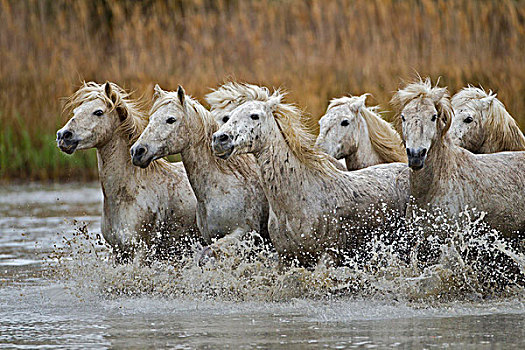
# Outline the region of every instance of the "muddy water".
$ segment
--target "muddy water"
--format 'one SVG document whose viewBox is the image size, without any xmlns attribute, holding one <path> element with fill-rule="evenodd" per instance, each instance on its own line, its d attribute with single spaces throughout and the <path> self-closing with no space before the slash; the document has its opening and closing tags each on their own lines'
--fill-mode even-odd
<svg viewBox="0 0 525 350">
<path fill-rule="evenodd" d="M 472 276 L 461 282 L 451 276 L 463 276 L 468 267 L 442 264 L 424 272 L 387 266 L 381 273 L 343 269 L 318 268 L 314 271 L 299 269 L 277 273 L 273 252 L 259 252 L 259 258 L 249 258 L 237 251 L 223 262 L 201 268 L 189 260 L 179 266 L 161 264 L 145 267 L 138 265 L 114 266 L 104 247 L 91 245 L 100 227 L 101 193 L 96 184 L 32 185 L 0 187 L 0 348 L 59 348 L 157 347 L 170 348 L 377 348 L 387 347 L 446 348 L 525 348 L 525 297 L 522 289 L 511 286 L 507 291 L 481 296 L 478 287 L 464 288 L 472 283 Z M 463 293 L 450 293 L 461 284 Z M 354 286 L 341 293 L 350 282 Z M 80 230 L 84 222 L 88 232 Z"/>
</svg>

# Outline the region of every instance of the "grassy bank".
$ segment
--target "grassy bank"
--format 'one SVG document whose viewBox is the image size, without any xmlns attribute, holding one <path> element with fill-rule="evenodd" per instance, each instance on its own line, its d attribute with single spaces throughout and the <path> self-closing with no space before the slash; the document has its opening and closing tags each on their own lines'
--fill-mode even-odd
<svg viewBox="0 0 525 350">
<path fill-rule="evenodd" d="M 495 90 L 523 128 L 525 121 L 525 1 L 408 0 L 329 1 L 319 0 L 297 1 L 292 0 L 254 1 L 221 0 L 133 1 L 0 0 L 0 179 L 31 179 L 92 178 L 96 173 L 94 152 L 80 152 L 70 157 L 59 153 L 53 142 L 56 129 L 68 118 L 61 114 L 61 98 L 72 93 L 81 80 L 114 81 L 127 88 L 150 94 L 154 82 L 169 90 L 182 83 L 188 92 L 199 98 L 226 79 L 284 87 L 290 91 L 290 99 L 302 106 L 315 118 L 322 114 L 330 98 L 347 93 L 372 92 L 375 102 L 388 109 L 388 101 L 403 79 L 411 79 L 416 71 L 423 75 L 442 76 L 442 82 L 454 92 L 469 82 Z"/>
</svg>

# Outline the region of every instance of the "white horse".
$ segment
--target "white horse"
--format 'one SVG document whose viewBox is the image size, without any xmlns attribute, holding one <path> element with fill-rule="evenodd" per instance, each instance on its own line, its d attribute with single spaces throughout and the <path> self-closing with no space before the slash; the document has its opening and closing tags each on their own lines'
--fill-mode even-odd
<svg viewBox="0 0 525 350">
<path fill-rule="evenodd" d="M 57 132 L 57 144 L 62 151 L 71 154 L 77 150 L 96 148 L 97 152 L 99 176 L 104 198 L 102 225 L 102 233 L 105 239 L 119 254 L 122 259 L 132 258 L 140 243 L 145 243 L 150 248 L 157 247 L 159 252 L 167 254 L 185 239 L 198 235 L 196 224 L 196 200 L 182 164 L 171 164 L 163 160 L 156 161 L 148 170 L 139 169 L 131 164 L 129 147 L 136 139 L 147 123 L 139 103 L 130 99 L 129 94 L 115 84 L 108 82 L 102 85 L 92 82 L 84 83 L 81 88 L 70 97 L 67 107 L 73 111 L 73 116 L 64 127 Z"/>
<path fill-rule="evenodd" d="M 243 83 L 229 82 L 224 84 L 212 92 L 206 95 L 205 99 L 211 107 L 212 115 L 219 125 L 222 125 L 229 120 L 231 112 L 237 107 L 248 101 L 267 101 L 271 95 L 268 88 L 251 84 Z M 333 157 L 329 156 L 328 158 L 336 168 L 343 171 L 348 170 Z"/>
<path fill-rule="evenodd" d="M 211 148 L 211 136 L 219 127 L 209 112 L 199 102 L 188 96 L 180 86 L 177 92 L 164 91 L 157 85 L 155 89 L 155 101 L 150 113 L 149 124 L 131 149 L 134 164 L 145 168 L 154 160 L 172 154 L 180 153 L 190 182 L 197 199 L 197 224 L 206 243 L 211 244 L 219 239 L 211 248 L 218 248 L 234 237 L 241 238 L 246 233 L 256 231 L 263 237 L 268 237 L 268 203 L 259 182 L 258 170 L 252 158 L 242 155 L 226 161 L 213 156 Z"/>
<path fill-rule="evenodd" d="M 360 245 L 363 232 L 383 225 L 380 210 L 374 218 L 366 211 L 377 205 L 384 204 L 396 219 L 403 217 L 409 195 L 408 176 L 403 174 L 407 169 L 406 165 L 397 163 L 376 166 L 353 172 L 342 172 L 337 170 L 326 154 L 313 147 L 313 138 L 301 124 L 301 112 L 293 106 L 281 102 L 283 94 L 276 92 L 267 101 L 248 101 L 231 112 L 229 120 L 213 135 L 213 150 L 216 155 L 225 159 L 237 154 L 250 153 L 254 155 L 261 172 L 262 185 L 271 207 L 269 227 L 270 237 L 280 256 L 286 260 L 295 259 L 306 265 L 314 264 L 322 257 L 330 258 L 336 263 L 341 262 L 342 256 L 355 246 Z"/>
<path fill-rule="evenodd" d="M 430 78 L 410 84 L 396 93 L 392 100 L 397 112 L 397 122 L 401 125 L 403 138 L 406 145 L 410 170 L 411 194 L 414 198 L 414 203 L 409 205 L 407 215 L 410 216 L 418 208 L 430 209 L 439 208 L 450 217 L 455 218 L 468 207 L 486 213 L 485 219 L 487 223 L 509 237 L 515 237 L 525 232 L 525 152 L 505 152 L 493 154 L 476 155 L 454 144 L 451 140 L 448 131 L 454 115 L 446 88 L 432 87 Z"/>
<path fill-rule="evenodd" d="M 525 151 L 525 137 L 512 117 L 505 108 L 502 102 L 497 99 L 496 95 L 492 91 L 486 92 L 482 89 L 470 86 L 463 89 L 453 96 L 451 100 L 455 115 L 450 128 L 450 134 L 453 142 L 461 147 L 465 148 L 474 153 L 482 154 L 506 151 Z"/>
<path fill-rule="evenodd" d="M 347 170 L 356 170 L 383 163 L 407 162 L 406 154 L 400 137 L 393 127 L 376 113 L 374 107 L 369 107 L 365 105 L 367 94 L 359 96 L 344 97 L 331 100 L 326 113 L 319 121 L 320 129 L 316 144 L 320 149 L 337 159 L 345 159 Z"/>
</svg>

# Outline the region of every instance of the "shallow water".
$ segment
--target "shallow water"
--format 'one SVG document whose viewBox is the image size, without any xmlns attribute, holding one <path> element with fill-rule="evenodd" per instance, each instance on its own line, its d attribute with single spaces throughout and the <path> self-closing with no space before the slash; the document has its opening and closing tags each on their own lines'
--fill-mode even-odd
<svg viewBox="0 0 525 350">
<path fill-rule="evenodd" d="M 338 293 L 333 280 L 357 276 L 356 271 L 320 269 L 313 271 L 297 269 L 289 273 L 277 273 L 271 251 L 260 260 L 245 262 L 242 254 L 211 266 L 200 268 L 190 262 L 181 267 L 158 264 L 146 268 L 137 264 L 121 267 L 112 264 L 104 247 L 92 247 L 88 238 L 78 233 L 73 220 L 86 223 L 91 236 L 96 235 L 100 228 L 101 192 L 96 184 L 40 185 L 0 187 L 0 348 L 38 348 L 61 347 L 65 348 L 152 347 L 183 348 L 365 348 L 384 347 L 449 348 L 525 348 L 525 297 L 522 289 L 489 298 L 473 293 L 449 294 L 450 285 L 428 273 L 385 278 L 383 274 L 359 276 L 363 290 L 373 286 L 376 293 Z"/>
</svg>

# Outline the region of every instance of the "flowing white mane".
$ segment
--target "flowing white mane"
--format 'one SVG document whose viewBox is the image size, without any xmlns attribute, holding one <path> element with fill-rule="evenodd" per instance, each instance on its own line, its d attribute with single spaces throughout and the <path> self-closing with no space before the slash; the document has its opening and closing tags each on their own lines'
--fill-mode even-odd
<svg viewBox="0 0 525 350">
<path fill-rule="evenodd" d="M 338 172 L 333 163 L 329 160 L 327 155 L 313 146 L 315 142 L 315 136 L 305 126 L 303 122 L 303 112 L 296 106 L 282 102 L 286 94 L 280 90 L 276 90 L 267 101 L 272 105 L 272 112 L 279 129 L 291 151 L 298 159 L 302 163 L 308 167 L 319 171 L 322 173 L 330 175 Z"/>
<path fill-rule="evenodd" d="M 236 107 L 248 101 L 254 100 L 259 101 L 267 101 L 271 95 L 268 88 L 255 85 L 244 83 L 228 82 L 216 89 L 206 95 L 205 99 L 212 109 L 213 110 L 232 110 Z"/>
</svg>

